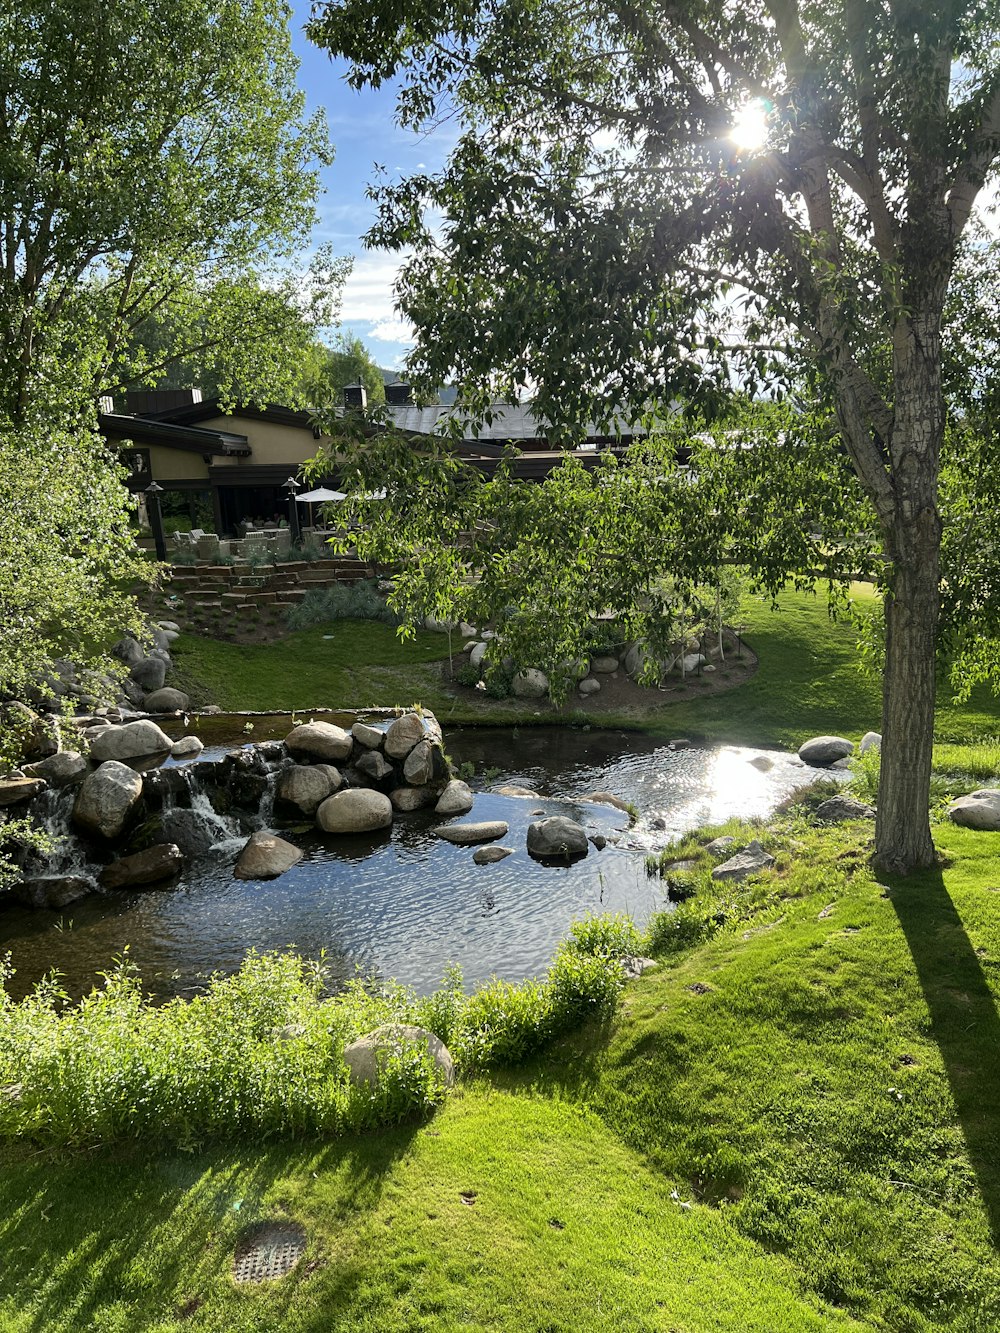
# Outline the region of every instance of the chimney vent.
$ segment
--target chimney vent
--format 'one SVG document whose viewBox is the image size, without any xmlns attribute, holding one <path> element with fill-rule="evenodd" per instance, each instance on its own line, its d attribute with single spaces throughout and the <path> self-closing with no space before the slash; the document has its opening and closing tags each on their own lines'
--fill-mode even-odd
<svg viewBox="0 0 1000 1333">
<path fill-rule="evenodd" d="M 413 404 L 411 385 L 405 382 L 387 383 L 385 389 L 387 406 L 406 406 Z"/>
<path fill-rule="evenodd" d="M 345 408 L 364 411 L 367 406 L 367 393 L 365 388 L 361 383 L 344 386 L 344 400 Z"/>
</svg>

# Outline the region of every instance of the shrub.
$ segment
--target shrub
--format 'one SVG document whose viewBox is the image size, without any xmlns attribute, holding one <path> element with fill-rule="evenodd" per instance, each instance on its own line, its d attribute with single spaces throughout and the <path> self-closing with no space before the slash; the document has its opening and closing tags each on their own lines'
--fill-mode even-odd
<svg viewBox="0 0 1000 1333">
<path fill-rule="evenodd" d="M 645 938 L 629 917 L 621 914 L 605 914 L 596 916 L 591 915 L 571 925 L 569 937 L 562 949 L 567 952 L 595 957 L 617 959 L 641 954 L 645 946 Z"/>
<path fill-rule="evenodd" d="M 485 677 L 485 692 L 490 698 L 501 700 L 510 696 L 512 688 L 512 679 L 511 675 L 498 666 L 489 670 Z"/>
<path fill-rule="evenodd" d="M 384 597 L 379 593 L 375 579 L 350 583 L 342 583 L 328 588 L 310 589 L 299 603 L 288 611 L 286 617 L 289 628 L 297 630 L 344 619 L 380 621 L 395 626 L 400 623 L 399 617 L 389 609 Z"/>
<path fill-rule="evenodd" d="M 461 685 L 471 687 L 475 687 L 478 683 L 480 679 L 480 671 L 478 667 L 474 666 L 470 663 L 465 663 L 458 668 L 454 674 L 454 680 Z"/>
<path fill-rule="evenodd" d="M 874 805 L 877 799 L 880 767 L 880 748 L 873 746 L 863 753 L 855 754 L 850 761 L 852 794 L 858 799 Z"/>
</svg>

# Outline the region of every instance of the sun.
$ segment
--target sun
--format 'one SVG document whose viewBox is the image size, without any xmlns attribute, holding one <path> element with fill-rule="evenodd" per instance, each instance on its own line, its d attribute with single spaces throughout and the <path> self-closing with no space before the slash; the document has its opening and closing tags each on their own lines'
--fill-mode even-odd
<svg viewBox="0 0 1000 1333">
<path fill-rule="evenodd" d="M 737 113 L 727 136 L 737 149 L 748 151 L 755 151 L 763 146 L 768 136 L 769 126 L 769 112 L 766 104 L 758 100 L 744 105 Z"/>
</svg>

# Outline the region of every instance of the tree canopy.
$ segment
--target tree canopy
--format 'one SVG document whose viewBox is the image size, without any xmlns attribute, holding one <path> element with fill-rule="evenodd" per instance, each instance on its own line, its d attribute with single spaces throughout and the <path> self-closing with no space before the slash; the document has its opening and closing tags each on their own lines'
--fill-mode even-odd
<svg viewBox="0 0 1000 1333">
<path fill-rule="evenodd" d="M 361 384 L 366 390 L 368 403 L 374 406 L 385 402 L 384 375 L 360 337 L 351 334 L 339 334 L 331 345 L 320 342 L 314 343 L 303 381 L 303 390 L 309 403 L 318 407 L 343 406 L 345 389 L 348 385 Z"/>
<path fill-rule="evenodd" d="M 941 467 L 946 442 L 943 344 L 948 291 L 978 195 L 996 170 L 1000 131 L 1000 31 L 995 13 L 976 3 L 921 7 L 888 0 L 846 0 L 809 6 L 790 0 L 708 6 L 688 0 L 672 6 L 587 0 L 568 9 L 554 0 L 501 0 L 487 5 L 331 0 L 309 26 L 314 41 L 349 60 L 355 86 L 399 79 L 398 116 L 413 128 L 451 115 L 462 131 L 443 170 L 377 186 L 380 217 L 368 240 L 409 253 L 397 288 L 401 310 L 418 330 L 410 371 L 426 386 L 456 377 L 473 414 L 531 384 L 537 411 L 571 440 L 589 420 L 613 429 L 620 417 L 654 427 L 672 401 L 710 419 L 726 407 L 734 384 L 778 398 L 795 389 L 809 405 L 802 418 L 824 449 L 807 457 L 822 484 L 846 457 L 856 479 L 856 528 L 873 530 L 886 606 L 884 736 L 875 857 L 883 869 L 905 871 L 935 858 L 927 814 L 941 592 Z M 777 565 L 801 573 L 826 546 L 770 544 Z M 714 521 L 747 531 L 736 487 Z"/>
</svg>

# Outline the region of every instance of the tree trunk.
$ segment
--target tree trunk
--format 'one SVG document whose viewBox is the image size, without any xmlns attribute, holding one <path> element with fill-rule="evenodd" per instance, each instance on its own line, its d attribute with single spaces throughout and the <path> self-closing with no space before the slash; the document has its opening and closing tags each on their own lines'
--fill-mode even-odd
<svg viewBox="0 0 1000 1333">
<path fill-rule="evenodd" d="M 894 500 L 892 517 L 884 522 L 887 553 L 891 560 L 890 590 L 885 600 L 886 650 L 883 686 L 882 747 L 876 824 L 874 865 L 885 874 L 904 874 L 931 866 L 936 858 L 929 824 L 929 794 L 934 726 L 941 530 L 937 499 L 940 450 L 944 427 L 944 407 L 940 379 L 940 320 L 933 315 L 911 315 L 897 327 L 894 349 L 895 408 L 891 447 Z"/>
</svg>

